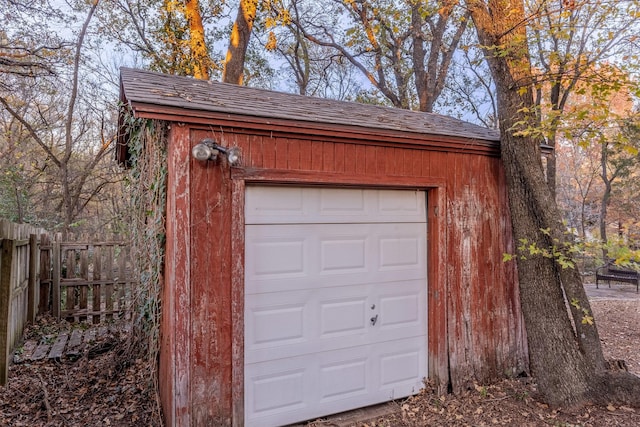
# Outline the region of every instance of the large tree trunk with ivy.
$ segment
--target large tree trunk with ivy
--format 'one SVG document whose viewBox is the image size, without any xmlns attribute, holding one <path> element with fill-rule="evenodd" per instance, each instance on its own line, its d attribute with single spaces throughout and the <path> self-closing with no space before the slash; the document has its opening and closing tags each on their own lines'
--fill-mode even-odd
<svg viewBox="0 0 640 427">
<path fill-rule="evenodd" d="M 537 132 L 527 132 L 538 126 L 534 109 L 531 73 L 527 45 L 524 10 L 522 0 L 498 0 L 480 1 L 468 0 L 467 4 L 472 11 L 474 23 L 496 85 L 501 136 L 501 152 L 506 174 L 514 237 L 521 247 L 517 257 L 521 302 L 529 343 L 531 370 L 545 399 L 552 405 L 569 405 L 589 402 L 602 403 L 614 401 L 635 405 L 640 405 L 640 378 L 626 372 L 612 372 L 607 370 L 597 330 L 579 272 L 572 265 L 569 245 L 566 241 L 560 214 L 545 179 L 541 162 L 540 141 L 533 137 Z"/>
</svg>

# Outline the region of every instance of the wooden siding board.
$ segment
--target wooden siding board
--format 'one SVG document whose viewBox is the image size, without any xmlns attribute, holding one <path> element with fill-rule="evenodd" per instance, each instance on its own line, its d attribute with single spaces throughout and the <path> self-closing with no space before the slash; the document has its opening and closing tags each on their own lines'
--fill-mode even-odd
<svg viewBox="0 0 640 427">
<path fill-rule="evenodd" d="M 424 158 L 423 169 L 423 174 L 428 174 L 431 176 L 445 179 L 448 183 L 453 178 L 453 172 L 449 169 L 455 165 L 449 163 L 449 155 L 455 153 L 426 152 L 427 156 Z M 425 171 L 424 167 L 429 168 Z"/>
<path fill-rule="evenodd" d="M 508 330 L 503 332 L 511 344 L 505 344 L 509 349 L 509 354 L 505 356 L 505 363 L 513 364 L 516 370 L 515 375 L 528 371 L 529 364 L 528 353 L 528 344 L 523 316 L 521 311 L 517 267 L 515 261 L 507 263 L 502 263 L 503 278 L 508 296 L 506 302 Z M 495 161 L 498 172 L 497 186 L 501 195 L 502 205 L 500 218 L 501 230 L 501 247 L 504 253 L 515 253 L 515 244 L 513 238 L 510 209 L 507 202 L 508 194 L 505 172 L 499 161 Z"/>
<path fill-rule="evenodd" d="M 395 167 L 391 174 L 403 176 L 408 176 L 407 170 L 409 169 L 405 161 L 405 154 L 406 150 L 398 149 L 400 148 L 392 148 L 393 154 L 392 153 L 395 163 Z"/>
<path fill-rule="evenodd" d="M 310 170 L 317 171 L 321 171 L 323 167 L 323 143 L 318 141 L 313 141 L 315 142 L 311 142 L 311 157 Z"/>
<path fill-rule="evenodd" d="M 329 142 L 322 142 L 322 171 L 327 172 L 334 172 L 336 164 L 335 163 L 335 159 L 334 144 Z"/>
<path fill-rule="evenodd" d="M 312 170 L 312 142 L 308 140 L 300 140 L 300 169 L 308 171 L 308 170 Z"/>
<path fill-rule="evenodd" d="M 276 164 L 276 144 L 275 146 L 276 139 L 272 137 L 267 138 L 263 136 L 262 141 L 263 166 L 265 168 L 275 168 Z"/>
<path fill-rule="evenodd" d="M 382 168 L 382 173 L 387 176 L 401 175 L 397 173 L 397 166 L 396 162 L 398 153 L 396 153 L 394 148 L 387 148 L 382 151 L 378 151 L 379 155 L 378 160 L 379 165 L 380 163 L 380 168 Z M 399 152 L 400 156 L 402 156 L 402 152 Z"/>
<path fill-rule="evenodd" d="M 185 163 L 190 149 L 190 144 L 188 128 L 174 124 L 170 130 L 168 150 L 167 215 L 167 237 L 165 271 L 165 281 L 163 289 L 162 338 L 160 350 L 160 395 L 165 421 L 169 425 L 189 425 L 190 419 L 189 382 L 190 344 L 189 329 L 190 313 L 189 272 L 190 260 L 188 256 L 190 223 L 188 162 Z"/>
<path fill-rule="evenodd" d="M 428 339 L 428 375 L 435 381 L 439 393 L 447 393 L 449 382 L 449 361 L 447 340 L 449 324 L 447 313 L 448 284 L 445 279 L 447 260 L 447 199 L 446 186 L 442 185 L 432 189 L 428 193 L 428 254 L 429 259 L 428 272 L 428 315 L 427 319 Z"/>
<path fill-rule="evenodd" d="M 231 357 L 231 320 L 230 316 L 231 296 L 231 221 L 228 206 L 230 206 L 230 183 L 228 177 L 229 172 L 227 163 L 211 162 L 201 162 L 191 159 L 191 244 L 189 249 L 191 261 L 191 339 L 192 343 L 191 358 L 191 387 L 192 421 L 195 425 L 209 425 L 231 418 Z M 206 136 L 198 134 L 192 140 L 199 140 Z"/>
<path fill-rule="evenodd" d="M 344 168 L 340 171 L 346 175 L 355 176 L 357 173 L 358 153 L 355 144 L 344 144 L 344 150 L 343 154 L 344 160 Z"/>
<path fill-rule="evenodd" d="M 376 157 L 377 151 L 375 146 L 365 146 L 365 173 L 368 175 L 378 175 Z"/>
<path fill-rule="evenodd" d="M 280 137 L 275 138 L 275 169 L 287 169 L 289 166 L 289 158 L 288 154 L 289 143 L 289 139 L 284 138 Z"/>
<path fill-rule="evenodd" d="M 262 140 L 262 136 L 256 135 L 249 135 L 247 139 L 250 147 L 249 151 L 249 155 L 245 159 L 245 164 L 250 164 L 256 167 L 263 167 L 264 164 L 263 159 Z"/>
<path fill-rule="evenodd" d="M 410 166 L 410 171 L 409 176 L 417 177 L 422 175 L 422 155 L 421 151 L 417 150 L 405 150 L 405 159 Z"/>
<path fill-rule="evenodd" d="M 242 427 L 244 423 L 244 309 L 245 295 L 244 291 L 245 227 L 244 214 L 245 192 L 245 181 L 236 179 L 232 181 L 232 193 L 231 210 L 232 220 L 231 224 L 232 230 L 231 252 L 232 256 L 232 286 L 231 303 L 232 339 L 232 377 L 231 382 L 232 404 L 232 426 L 237 427 Z"/>
<path fill-rule="evenodd" d="M 357 175 L 365 175 L 367 168 L 367 147 L 363 145 L 356 145 L 355 150 L 356 148 L 356 153 L 355 160 L 356 164 L 355 173 Z"/>
<path fill-rule="evenodd" d="M 288 168 L 292 170 L 297 170 L 301 169 L 300 164 L 301 166 L 300 153 L 300 141 L 296 139 L 292 139 L 290 142 L 288 149 L 289 149 L 288 154 Z"/>
<path fill-rule="evenodd" d="M 352 159 L 347 160 L 345 157 L 345 143 L 334 143 L 334 171 L 338 173 L 345 173 L 345 163 Z"/>
<path fill-rule="evenodd" d="M 441 162 L 446 160 L 446 154 L 439 153 L 426 151 L 421 151 L 421 158 L 422 156 L 421 165 L 421 172 L 422 176 L 437 176 L 441 178 L 445 178 L 442 174 L 438 175 L 431 170 L 432 158 L 436 157 L 440 159 Z"/>
<path fill-rule="evenodd" d="M 376 173 L 383 176 L 388 175 L 385 173 L 386 169 L 386 164 L 389 163 L 393 164 L 394 160 L 391 153 L 392 149 L 388 147 L 375 147 L 375 167 Z"/>
</svg>

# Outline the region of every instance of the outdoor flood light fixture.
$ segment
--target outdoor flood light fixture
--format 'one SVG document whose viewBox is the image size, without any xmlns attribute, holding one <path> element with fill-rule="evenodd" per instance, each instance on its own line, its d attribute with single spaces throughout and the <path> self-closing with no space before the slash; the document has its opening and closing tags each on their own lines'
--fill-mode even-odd
<svg viewBox="0 0 640 427">
<path fill-rule="evenodd" d="M 232 167 L 240 162 L 240 151 L 238 147 L 233 147 L 229 148 L 221 146 L 212 139 L 210 138 L 205 138 L 192 148 L 192 156 L 199 161 L 216 160 L 219 154 L 222 153 L 226 156 L 228 162 Z"/>
</svg>

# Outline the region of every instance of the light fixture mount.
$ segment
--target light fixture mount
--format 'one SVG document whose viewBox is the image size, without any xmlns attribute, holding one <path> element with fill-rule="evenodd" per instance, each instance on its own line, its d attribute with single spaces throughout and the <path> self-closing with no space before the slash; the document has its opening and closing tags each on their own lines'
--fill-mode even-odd
<svg viewBox="0 0 640 427">
<path fill-rule="evenodd" d="M 226 156 L 228 163 L 232 166 L 237 165 L 240 161 L 240 149 L 237 147 L 224 147 L 216 143 L 216 141 L 210 138 L 204 138 L 192 148 L 192 156 L 199 161 L 216 160 L 221 152 Z"/>
</svg>

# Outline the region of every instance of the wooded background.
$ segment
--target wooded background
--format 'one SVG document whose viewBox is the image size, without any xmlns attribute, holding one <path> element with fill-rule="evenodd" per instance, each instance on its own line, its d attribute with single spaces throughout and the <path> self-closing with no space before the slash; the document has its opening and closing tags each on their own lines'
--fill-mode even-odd
<svg viewBox="0 0 640 427">
<path fill-rule="evenodd" d="M 116 121 L 119 65 L 136 66 L 171 73 L 234 82 L 283 91 L 448 114 L 490 127 L 497 127 L 494 83 L 483 57 L 483 47 L 477 41 L 467 3 L 460 1 L 390 1 L 374 0 L 321 2 L 308 0 L 223 1 L 93 0 L 64 5 L 46 0 L 0 0 L 4 12 L 0 34 L 0 167 L 0 217 L 65 233 L 104 231 L 127 233 L 128 203 L 126 173 L 113 161 Z M 636 1 L 611 2 L 602 0 L 587 2 L 529 0 L 525 3 L 533 76 L 539 126 L 522 131 L 540 136 L 555 151 L 544 159 L 551 191 L 555 192 L 570 234 L 586 244 L 583 268 L 592 270 L 603 255 L 631 259 L 640 239 L 638 165 L 638 41 L 640 10 Z"/>
</svg>

